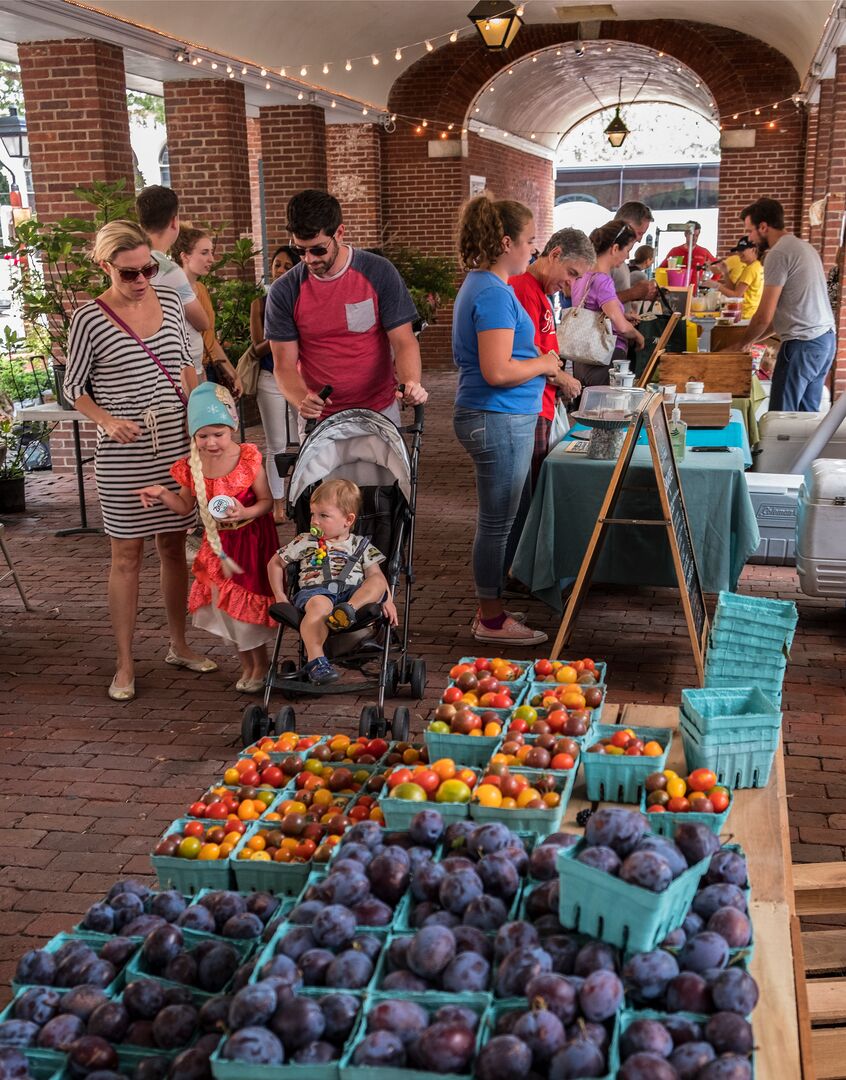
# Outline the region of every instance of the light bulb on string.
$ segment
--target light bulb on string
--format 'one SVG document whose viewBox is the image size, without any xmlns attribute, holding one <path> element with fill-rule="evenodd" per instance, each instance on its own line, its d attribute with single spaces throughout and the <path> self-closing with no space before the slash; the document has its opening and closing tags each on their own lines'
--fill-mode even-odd
<svg viewBox="0 0 846 1080">
<path fill-rule="evenodd" d="M 241 75 L 246 75 L 248 70 L 247 66 L 243 64 L 241 71 Z"/>
<path fill-rule="evenodd" d="M 325 76 L 329 74 L 329 67 L 328 63 L 324 63 L 322 68 L 322 72 Z"/>
<path fill-rule="evenodd" d="M 176 58 L 177 62 L 182 63 L 185 61 L 185 55 L 182 51 L 178 52 Z"/>
<path fill-rule="evenodd" d="M 562 55 L 562 51 L 559 49 L 557 50 L 556 51 L 556 56 L 559 57 Z"/>
<path fill-rule="evenodd" d="M 421 135 L 423 130 L 422 126 L 418 125 L 415 130 L 416 134 Z"/>
<path fill-rule="evenodd" d="M 772 106 L 773 111 L 778 109 L 778 103 L 774 103 Z"/>
<path fill-rule="evenodd" d="M 308 69 L 305 65 L 301 67 L 300 72 L 300 76 L 303 77 L 307 77 L 308 73 Z"/>
<path fill-rule="evenodd" d="M 519 4 L 516 9 L 516 13 L 517 17 L 522 17 L 525 12 L 525 4 Z"/>
<path fill-rule="evenodd" d="M 231 65 L 227 65 L 226 70 L 227 74 L 231 74 L 233 69 L 232 69 Z"/>
<path fill-rule="evenodd" d="M 760 115 L 760 109 L 756 109 L 754 112 L 755 115 L 758 116 Z"/>
<path fill-rule="evenodd" d="M 510 76 L 514 74 L 514 70 L 513 68 L 509 68 L 507 73 Z"/>
<path fill-rule="evenodd" d="M 612 48 L 613 47 L 609 46 L 606 49 L 607 54 L 612 52 Z"/>
<path fill-rule="evenodd" d="M 393 113 L 390 118 L 392 123 L 396 123 L 397 119 L 397 114 Z"/>
<path fill-rule="evenodd" d="M 434 47 L 431 41 L 427 39 L 425 42 L 425 46 L 428 53 L 434 51 Z"/>
<path fill-rule="evenodd" d="M 735 120 L 739 119 L 739 115 L 740 114 L 736 113 L 732 115 L 732 119 Z"/>
<path fill-rule="evenodd" d="M 474 112 L 478 114 L 480 111 L 480 107 L 478 106 L 476 106 L 474 110 Z"/>
<path fill-rule="evenodd" d="M 234 79 L 235 78 L 235 74 L 234 71 L 230 71 L 228 75 L 228 76 L 230 79 Z"/>
<path fill-rule="evenodd" d="M 532 132 L 530 136 L 531 141 L 536 139 L 536 135 L 535 132 Z"/>
<path fill-rule="evenodd" d="M 304 99 L 304 95 L 303 92 L 299 92 L 297 96 L 300 101 Z"/>
<path fill-rule="evenodd" d="M 263 67 L 262 67 L 260 73 L 262 78 L 267 76 L 267 69 Z"/>
<path fill-rule="evenodd" d="M 271 88 L 271 83 L 268 81 L 266 81 L 265 85 L 265 89 L 268 90 L 272 89 Z"/>
<path fill-rule="evenodd" d="M 402 52 L 400 48 L 398 47 L 395 52 L 394 57 L 396 61 L 401 61 L 402 59 Z"/>
<path fill-rule="evenodd" d="M 451 132 L 454 128 L 454 123 L 449 123 L 448 126 L 447 130 Z"/>
<path fill-rule="evenodd" d="M 373 66 L 378 66 L 380 62 L 378 57 L 375 53 L 371 57 L 371 61 Z"/>
<path fill-rule="evenodd" d="M 336 102 L 333 98 L 330 103 L 330 107 L 332 108 L 336 108 Z"/>
<path fill-rule="evenodd" d="M 449 36 L 449 41 L 454 44 L 458 39 L 458 31 L 454 30 Z"/>
<path fill-rule="evenodd" d="M 368 110 L 366 107 L 362 109 L 362 115 L 364 115 L 364 116 L 368 115 Z"/>
<path fill-rule="evenodd" d="M 213 70 L 217 70 L 218 66 L 217 62 L 216 61 L 212 61 L 211 63 L 211 67 Z"/>
<path fill-rule="evenodd" d="M 421 126 L 424 128 L 428 127 L 428 120 L 424 118 L 421 122 Z"/>
<path fill-rule="evenodd" d="M 533 56 L 532 59 L 532 63 L 537 63 L 538 59 L 538 57 L 537 56 Z"/>
<path fill-rule="evenodd" d="M 348 58 L 345 63 L 345 70 L 348 72 L 352 70 L 352 66 L 351 62 Z"/>
<path fill-rule="evenodd" d="M 774 121 L 770 121 L 768 124 L 768 128 L 773 129 L 776 127 L 776 123 Z"/>
<path fill-rule="evenodd" d="M 665 55 L 666 54 L 662 51 L 659 51 L 658 56 L 659 58 L 663 58 Z"/>
<path fill-rule="evenodd" d="M 443 141 L 444 140 L 448 138 L 447 131 L 443 131 L 440 133 L 440 137 Z"/>
</svg>

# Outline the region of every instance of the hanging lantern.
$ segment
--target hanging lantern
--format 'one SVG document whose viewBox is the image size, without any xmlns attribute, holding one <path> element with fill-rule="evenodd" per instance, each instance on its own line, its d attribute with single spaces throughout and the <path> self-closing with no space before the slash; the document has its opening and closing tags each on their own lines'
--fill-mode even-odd
<svg viewBox="0 0 846 1080">
<path fill-rule="evenodd" d="M 630 132 L 620 114 L 620 107 L 618 106 L 615 112 L 615 116 L 604 130 L 604 132 L 611 146 L 615 148 L 621 147 Z"/>
<path fill-rule="evenodd" d="M 480 0 L 467 16 L 476 28 L 486 48 L 492 51 L 502 51 L 507 49 L 513 41 L 523 22 L 514 5 L 507 0 Z"/>
</svg>

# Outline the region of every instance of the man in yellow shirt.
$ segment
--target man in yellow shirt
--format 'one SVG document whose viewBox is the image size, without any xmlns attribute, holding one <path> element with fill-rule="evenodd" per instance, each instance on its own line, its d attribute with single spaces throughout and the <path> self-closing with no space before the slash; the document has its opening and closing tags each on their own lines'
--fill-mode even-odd
<svg viewBox="0 0 846 1080">
<path fill-rule="evenodd" d="M 763 267 L 759 259 L 757 246 L 744 236 L 726 259 L 718 265 L 723 279 L 714 282 L 714 286 L 726 297 L 742 298 L 741 319 L 751 319 L 758 307 L 763 293 L 764 279 Z"/>
</svg>

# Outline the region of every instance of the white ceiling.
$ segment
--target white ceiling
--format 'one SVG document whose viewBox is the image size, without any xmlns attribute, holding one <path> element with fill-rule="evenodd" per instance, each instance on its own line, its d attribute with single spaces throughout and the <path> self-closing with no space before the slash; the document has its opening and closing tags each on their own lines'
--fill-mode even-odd
<svg viewBox="0 0 846 1080">
<path fill-rule="evenodd" d="M 302 65 L 308 68 L 304 91 L 312 87 L 384 107 L 395 78 L 426 52 L 421 40 L 429 36 L 435 45 L 449 48 L 446 35 L 460 27 L 462 37 L 475 34 L 466 17 L 475 0 L 148 0 L 95 0 L 95 5 L 79 6 L 68 0 L 0 0 L 0 41 L 14 42 L 84 33 L 120 42 L 125 47 L 128 82 L 149 89 L 157 79 L 209 75 L 207 64 L 194 68 L 173 62 L 172 43 L 159 42 L 158 52 L 149 46 L 157 31 L 187 45 L 199 46 L 277 71 L 282 66 L 297 79 Z M 548 0 L 528 0 L 524 18 L 529 23 L 576 22 L 584 18 L 667 19 L 703 21 L 747 33 L 780 50 L 792 61 L 801 79 L 810 65 L 832 6 L 832 0 L 695 0 L 616 0 L 610 5 L 574 0 L 566 5 Z M 268 93 L 254 68 L 246 81 L 250 106 L 290 99 L 290 87 L 275 85 Z M 537 102 L 537 93 L 521 97 L 524 113 L 527 101 Z M 355 58 L 351 72 L 344 71 L 346 58 Z M 393 59 L 396 47 L 404 47 L 401 61 Z M 335 109 L 329 119 L 350 119 Z M 381 61 L 376 67 L 369 58 L 375 52 Z M 0 55 L 13 55 L 13 48 L 0 49 Z M 322 64 L 329 63 L 329 74 L 322 73 Z M 132 27 L 108 16 L 137 24 Z M 672 101 L 673 87 L 665 88 Z"/>
</svg>

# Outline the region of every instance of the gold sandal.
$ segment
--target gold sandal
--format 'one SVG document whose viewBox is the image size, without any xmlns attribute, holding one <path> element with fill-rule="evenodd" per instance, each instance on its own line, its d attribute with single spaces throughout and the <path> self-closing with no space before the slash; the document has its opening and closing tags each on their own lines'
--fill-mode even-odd
<svg viewBox="0 0 846 1080">
<path fill-rule="evenodd" d="M 128 686 L 120 687 L 116 685 L 116 676 L 114 677 L 107 691 L 109 699 L 120 702 L 128 702 L 135 698 L 135 679 L 133 678 Z"/>
</svg>

